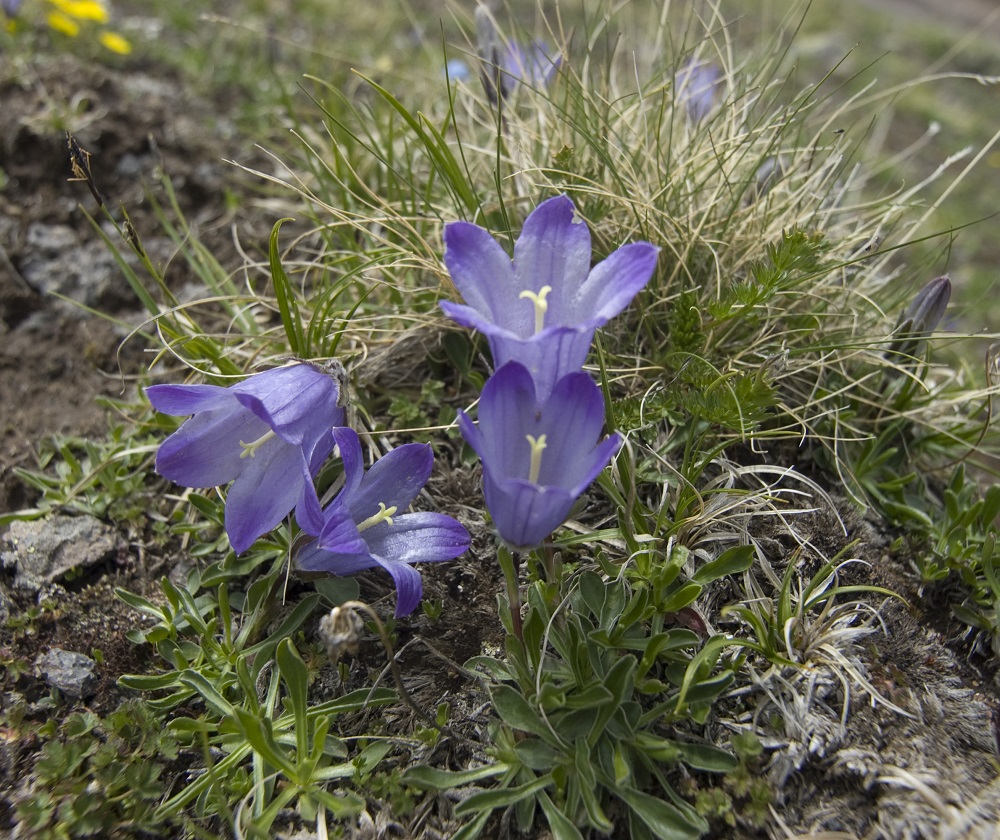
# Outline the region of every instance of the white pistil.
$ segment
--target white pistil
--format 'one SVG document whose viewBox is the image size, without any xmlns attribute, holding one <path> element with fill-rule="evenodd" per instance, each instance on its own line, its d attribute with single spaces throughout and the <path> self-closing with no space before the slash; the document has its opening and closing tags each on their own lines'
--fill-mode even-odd
<svg viewBox="0 0 1000 840">
<path fill-rule="evenodd" d="M 519 295 L 519 299 L 530 299 L 533 303 L 535 315 L 535 334 L 541 332 L 544 326 L 544 320 L 548 307 L 547 296 L 552 290 L 551 286 L 545 285 L 536 293 L 528 290 L 522 291 Z"/>
<path fill-rule="evenodd" d="M 262 445 L 275 436 L 275 430 L 270 430 L 252 443 L 246 443 L 241 440 L 240 444 L 244 451 L 240 455 L 241 459 L 248 457 L 254 457 L 257 449 Z"/>
<path fill-rule="evenodd" d="M 546 435 L 542 434 L 537 439 L 530 435 L 526 436 L 531 448 L 531 458 L 528 481 L 537 485 L 541 466 L 542 451 L 546 448 Z"/>
<path fill-rule="evenodd" d="M 379 523 L 385 521 L 391 526 L 393 523 L 392 516 L 397 510 L 397 506 L 391 506 L 387 508 L 384 503 L 379 502 L 380 511 L 357 525 L 358 532 L 362 532 Z"/>
</svg>

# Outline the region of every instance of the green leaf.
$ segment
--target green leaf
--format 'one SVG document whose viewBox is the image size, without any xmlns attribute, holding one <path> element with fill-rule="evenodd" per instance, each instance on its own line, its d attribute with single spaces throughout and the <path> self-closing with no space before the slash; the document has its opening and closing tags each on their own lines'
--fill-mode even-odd
<svg viewBox="0 0 1000 840">
<path fill-rule="evenodd" d="M 754 551 L 753 546 L 748 545 L 744 546 L 735 546 L 726 550 L 717 558 L 698 569 L 692 577 L 693 582 L 704 585 L 723 577 L 745 571 L 752 566 L 754 559 Z"/>
<path fill-rule="evenodd" d="M 709 827 L 706 821 L 700 818 L 696 821 L 688 818 L 674 806 L 660 799 L 626 786 L 614 790 L 615 794 L 626 803 L 633 812 L 645 823 L 660 840 L 694 840 L 707 831 Z"/>
<path fill-rule="evenodd" d="M 498 763 L 464 771 L 448 771 L 423 765 L 417 765 L 409 768 L 402 774 L 401 781 L 405 785 L 423 790 L 447 791 L 500 775 L 509 769 L 507 765 L 502 763 Z"/>
<path fill-rule="evenodd" d="M 720 773 L 732 772 L 738 765 L 738 760 L 731 754 L 719 748 L 706 744 L 694 744 L 678 742 L 675 744 L 679 749 L 683 761 L 693 768 L 709 772 Z"/>
<path fill-rule="evenodd" d="M 522 785 L 474 794 L 456 805 L 454 812 L 455 816 L 462 816 L 486 810 L 493 810 L 514 805 L 555 783 L 550 773 Z"/>
<path fill-rule="evenodd" d="M 533 770 L 543 771 L 551 770 L 556 764 L 558 760 L 558 754 L 551 746 L 538 739 L 525 739 L 514 744 L 514 752 L 520 762 L 525 766 Z"/>
<path fill-rule="evenodd" d="M 513 728 L 535 734 L 548 741 L 553 737 L 550 728 L 546 725 L 537 712 L 518 690 L 506 685 L 493 686 L 492 692 L 494 707 L 501 719 Z"/>
<path fill-rule="evenodd" d="M 296 739 L 297 754 L 300 761 L 304 759 L 309 752 L 307 711 L 308 697 L 308 669 L 289 638 L 285 638 L 278 644 L 276 652 L 276 661 L 288 693 L 288 703 L 293 714 Z"/>
<path fill-rule="evenodd" d="M 289 218 L 284 218 L 277 221 L 273 226 L 269 241 L 269 261 L 275 295 L 291 353 L 298 357 L 304 358 L 309 356 L 309 348 L 307 347 L 300 314 L 292 285 L 282 265 L 278 242 L 280 228 L 285 221 L 293 221 Z"/>
<path fill-rule="evenodd" d="M 687 606 L 696 600 L 702 589 L 701 584 L 692 582 L 682 586 L 682 587 L 669 595 L 658 605 L 658 611 L 665 613 L 674 613 Z"/>
<path fill-rule="evenodd" d="M 584 840 L 583 836 L 577 827 L 558 809 L 545 792 L 540 792 L 535 796 L 544 813 L 554 840 Z M 613 827 L 609 823 L 608 833 Z"/>
</svg>

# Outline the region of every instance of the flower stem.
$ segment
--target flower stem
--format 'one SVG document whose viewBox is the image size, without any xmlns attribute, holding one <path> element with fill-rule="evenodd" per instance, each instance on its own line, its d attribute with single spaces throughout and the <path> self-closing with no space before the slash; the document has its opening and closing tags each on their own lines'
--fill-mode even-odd
<svg viewBox="0 0 1000 840">
<path fill-rule="evenodd" d="M 506 545 L 501 544 L 498 549 L 498 557 L 504 576 L 506 586 L 513 634 L 523 644 L 523 630 L 521 614 L 521 603 L 519 589 L 519 579 L 518 572 L 520 564 L 520 560 L 516 553 L 512 552 Z"/>
</svg>

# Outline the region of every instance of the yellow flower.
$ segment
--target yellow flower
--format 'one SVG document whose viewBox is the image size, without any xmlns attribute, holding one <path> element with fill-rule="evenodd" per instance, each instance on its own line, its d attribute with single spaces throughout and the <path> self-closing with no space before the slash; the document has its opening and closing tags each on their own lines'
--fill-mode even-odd
<svg viewBox="0 0 1000 840">
<path fill-rule="evenodd" d="M 80 20 L 88 20 L 100 23 L 106 23 L 108 19 L 108 12 L 105 6 L 96 0 L 48 0 L 52 5 L 66 16 Z"/>
<path fill-rule="evenodd" d="M 116 33 L 107 31 L 100 34 L 99 39 L 104 46 L 111 51 L 121 55 L 127 55 L 131 53 L 132 47 L 129 41 L 122 36 Z"/>
<path fill-rule="evenodd" d="M 71 37 L 75 37 L 79 34 L 80 28 L 79 24 L 71 18 L 60 12 L 50 12 L 47 16 L 47 21 L 50 27 Z"/>
</svg>

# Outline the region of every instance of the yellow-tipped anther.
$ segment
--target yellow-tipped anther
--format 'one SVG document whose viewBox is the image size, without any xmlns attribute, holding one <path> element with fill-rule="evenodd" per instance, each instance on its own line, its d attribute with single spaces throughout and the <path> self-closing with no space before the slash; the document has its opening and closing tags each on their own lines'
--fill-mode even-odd
<svg viewBox="0 0 1000 840">
<path fill-rule="evenodd" d="M 241 440 L 240 444 L 244 451 L 240 455 L 241 459 L 248 457 L 254 457 L 257 449 L 262 445 L 275 436 L 275 432 L 272 430 L 269 431 L 256 440 L 250 443 L 246 443 Z"/>
<path fill-rule="evenodd" d="M 362 532 L 371 527 L 385 520 L 391 526 L 393 523 L 392 515 L 397 512 L 397 506 L 391 506 L 386 508 L 385 503 L 379 503 L 380 511 L 357 525 L 358 532 Z"/>
<path fill-rule="evenodd" d="M 535 315 L 535 334 L 541 332 L 544 327 L 544 320 L 548 307 L 546 297 L 552 290 L 551 286 L 545 285 L 536 293 L 528 290 L 522 291 L 519 295 L 520 299 L 530 299 L 533 303 Z"/>
<path fill-rule="evenodd" d="M 541 465 L 542 452 L 546 447 L 546 435 L 542 434 L 537 439 L 530 435 L 526 436 L 531 448 L 531 458 L 528 481 L 537 484 Z"/>
</svg>

